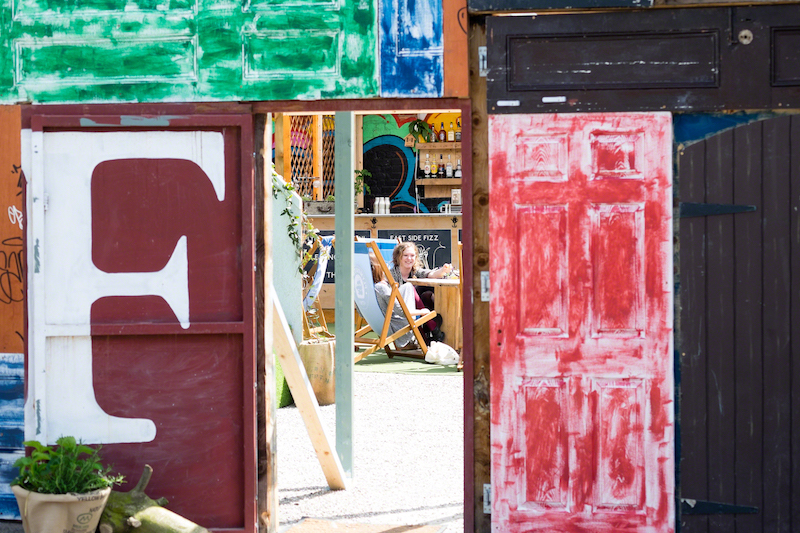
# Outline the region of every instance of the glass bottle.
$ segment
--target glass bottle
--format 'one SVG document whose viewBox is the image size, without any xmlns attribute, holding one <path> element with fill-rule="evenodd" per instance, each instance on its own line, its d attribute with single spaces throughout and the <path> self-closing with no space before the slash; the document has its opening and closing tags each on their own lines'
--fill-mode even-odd
<svg viewBox="0 0 800 533">
<path fill-rule="evenodd" d="M 455 132 L 452 120 L 449 125 L 449 128 L 447 132 L 447 141 L 450 142 L 454 142 L 455 140 Z"/>
<path fill-rule="evenodd" d="M 454 173 L 454 177 L 460 179 L 462 176 L 461 161 L 459 158 L 457 161 L 457 165 Z"/>
<path fill-rule="evenodd" d="M 454 177 L 453 176 L 453 166 L 451 160 L 451 156 L 452 155 L 448 154 L 448 160 L 445 169 L 445 177 L 450 178 Z"/>
<path fill-rule="evenodd" d="M 461 117 L 457 118 L 457 128 L 455 132 L 455 141 L 457 142 L 461 142 L 461 127 L 460 118 Z"/>
<path fill-rule="evenodd" d="M 437 134 L 434 123 L 431 123 L 430 126 L 431 135 L 430 142 L 434 142 L 438 141 Z"/>
<path fill-rule="evenodd" d="M 426 152 L 426 157 L 424 167 L 424 176 L 425 178 L 429 178 L 431 173 L 430 154 Z"/>
<path fill-rule="evenodd" d="M 446 134 L 443 121 L 440 124 L 440 128 L 438 134 L 439 141 L 444 142 L 446 139 Z"/>
<path fill-rule="evenodd" d="M 444 164 L 443 159 L 443 155 L 440 154 L 440 158 L 437 171 L 438 172 L 438 176 L 439 178 L 443 178 L 445 174 Z"/>
<path fill-rule="evenodd" d="M 436 160 L 434 159 L 430 167 L 431 177 L 437 177 L 438 167 Z"/>
</svg>

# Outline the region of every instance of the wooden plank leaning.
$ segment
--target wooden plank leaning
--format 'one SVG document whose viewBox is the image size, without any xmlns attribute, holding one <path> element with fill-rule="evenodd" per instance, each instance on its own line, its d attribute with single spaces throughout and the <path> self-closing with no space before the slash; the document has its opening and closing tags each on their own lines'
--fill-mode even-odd
<svg viewBox="0 0 800 533">
<path fill-rule="evenodd" d="M 286 319 L 273 287 L 270 287 L 270 299 L 273 305 L 273 338 L 275 346 L 275 351 L 280 359 L 281 366 L 298 410 L 300 412 L 329 487 L 333 490 L 341 490 L 346 488 L 344 470 L 333 445 L 321 422 L 319 405 L 310 383 Z"/>
</svg>

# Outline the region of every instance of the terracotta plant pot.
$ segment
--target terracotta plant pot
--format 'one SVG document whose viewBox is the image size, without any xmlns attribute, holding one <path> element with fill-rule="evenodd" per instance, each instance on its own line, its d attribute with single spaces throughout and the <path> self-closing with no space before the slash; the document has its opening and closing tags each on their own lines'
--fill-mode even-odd
<svg viewBox="0 0 800 533">
<path fill-rule="evenodd" d="M 25 533 L 51 533 L 58 532 L 83 533 L 93 533 L 96 529 L 105 506 L 111 492 L 111 487 L 81 494 L 44 494 L 32 492 L 15 485 L 11 487 L 19 507 Z"/>
</svg>

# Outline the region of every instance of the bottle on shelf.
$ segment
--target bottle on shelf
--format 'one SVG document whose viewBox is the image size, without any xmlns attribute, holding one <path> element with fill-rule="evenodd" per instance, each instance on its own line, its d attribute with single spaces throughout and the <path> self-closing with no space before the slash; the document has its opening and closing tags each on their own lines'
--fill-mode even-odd
<svg viewBox="0 0 800 533">
<path fill-rule="evenodd" d="M 443 178 L 445 174 L 444 164 L 443 159 L 443 155 L 440 154 L 440 160 L 438 166 L 437 172 L 439 178 Z"/>
<path fill-rule="evenodd" d="M 430 167 L 430 172 L 431 176 L 429 177 L 437 177 L 438 167 L 435 157 Z"/>
<path fill-rule="evenodd" d="M 461 117 L 457 118 L 457 128 L 455 132 L 455 141 L 457 142 L 461 142 L 461 127 L 460 118 Z"/>
<path fill-rule="evenodd" d="M 461 160 L 459 159 L 458 158 L 456 168 L 454 172 L 454 177 L 457 178 L 462 178 Z"/>
<path fill-rule="evenodd" d="M 440 128 L 438 133 L 438 137 L 439 141 L 444 142 L 446 139 L 446 134 L 443 121 L 440 124 Z"/>
<path fill-rule="evenodd" d="M 431 137 L 430 141 L 435 143 L 438 139 L 437 134 L 434 123 L 431 123 L 430 125 Z"/>
<path fill-rule="evenodd" d="M 453 176 L 453 166 L 451 160 L 451 156 L 452 155 L 448 154 L 448 160 L 445 167 L 445 177 L 450 178 L 454 177 Z"/>
<path fill-rule="evenodd" d="M 455 132 L 452 120 L 449 125 L 449 129 L 447 131 L 447 141 L 450 142 L 454 142 L 455 140 Z"/>
<path fill-rule="evenodd" d="M 431 173 L 430 154 L 426 152 L 426 157 L 424 165 L 424 176 L 425 178 L 429 178 Z"/>
</svg>

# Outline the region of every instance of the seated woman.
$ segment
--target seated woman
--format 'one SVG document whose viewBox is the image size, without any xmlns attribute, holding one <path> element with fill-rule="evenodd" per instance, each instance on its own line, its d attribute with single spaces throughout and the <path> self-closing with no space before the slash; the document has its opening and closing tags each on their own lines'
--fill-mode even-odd
<svg viewBox="0 0 800 533">
<path fill-rule="evenodd" d="M 373 280 L 378 303 L 385 317 L 387 310 L 392 289 L 371 249 L 369 253 Z M 395 300 L 390 323 L 390 333 L 394 333 L 409 324 L 400 303 Z M 399 287 L 399 291 L 408 308 L 413 313 L 415 309 L 420 314 L 426 314 L 430 310 L 418 308 L 415 300 L 416 292 L 411 284 Z M 405 350 L 419 349 L 412 330 L 397 339 L 395 343 L 398 349 Z"/>
<path fill-rule="evenodd" d="M 400 242 L 395 247 L 392 254 L 393 264 L 391 271 L 393 277 L 401 288 L 406 285 L 409 278 L 442 278 L 454 271 L 452 266 L 449 262 L 434 270 L 423 268 L 419 261 L 417 246 L 411 242 Z M 418 294 L 418 307 L 424 307 L 430 309 L 435 309 L 433 291 L 430 287 L 419 286 L 415 292 Z M 443 342 L 444 334 L 440 328 L 442 321 L 441 315 L 435 316 L 436 326 L 429 334 L 429 340 Z"/>
</svg>

